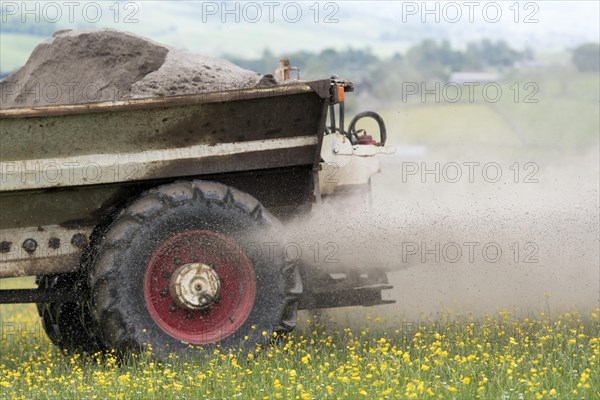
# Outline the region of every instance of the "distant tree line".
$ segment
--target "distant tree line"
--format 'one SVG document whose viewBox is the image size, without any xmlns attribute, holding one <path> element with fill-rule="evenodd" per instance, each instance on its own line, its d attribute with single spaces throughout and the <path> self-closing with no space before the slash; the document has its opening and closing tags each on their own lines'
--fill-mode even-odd
<svg viewBox="0 0 600 400">
<path fill-rule="evenodd" d="M 287 56 L 294 66 L 301 67 L 301 79 L 323 78 L 335 74 L 341 77 L 350 79 L 367 90 L 385 98 L 403 82 L 414 81 L 447 80 L 452 72 L 461 71 L 503 70 L 511 68 L 515 63 L 532 59 L 534 53 L 529 49 L 519 51 L 512 48 L 503 40 L 497 41 L 484 40 L 468 44 L 464 50 L 452 48 L 448 41 L 436 42 L 432 40 L 425 40 L 409 49 L 405 54 L 398 53 L 386 59 L 377 56 L 369 49 L 348 49 L 340 51 L 332 49 L 327 49 L 317 53 L 303 51 L 287 54 L 274 54 L 266 49 L 261 58 L 252 60 L 231 56 L 225 57 L 243 67 L 263 73 L 272 72 L 278 66 L 280 56 Z"/>
<path fill-rule="evenodd" d="M 589 43 L 581 45 L 574 49 L 572 58 L 573 64 L 577 67 L 579 71 L 584 72 L 596 72 L 600 71 L 600 43 Z"/>
</svg>

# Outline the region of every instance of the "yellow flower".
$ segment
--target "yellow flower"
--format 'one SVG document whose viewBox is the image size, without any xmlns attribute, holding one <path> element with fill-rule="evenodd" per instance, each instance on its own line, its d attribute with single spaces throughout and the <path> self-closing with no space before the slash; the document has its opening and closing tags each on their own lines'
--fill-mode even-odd
<svg viewBox="0 0 600 400">
<path fill-rule="evenodd" d="M 589 378 L 589 374 L 585 372 L 582 372 L 580 379 L 581 384 L 582 383 L 585 383 L 588 379 Z"/>
</svg>

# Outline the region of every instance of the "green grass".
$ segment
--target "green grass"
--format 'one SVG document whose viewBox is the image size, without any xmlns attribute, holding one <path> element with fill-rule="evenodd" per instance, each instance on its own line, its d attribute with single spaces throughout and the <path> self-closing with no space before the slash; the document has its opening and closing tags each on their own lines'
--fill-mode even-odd
<svg viewBox="0 0 600 400">
<path fill-rule="evenodd" d="M 586 150 L 590 145 L 597 145 L 600 128 L 600 110 L 599 106 L 600 79 L 590 74 L 579 74 L 575 73 L 569 78 L 562 78 L 558 76 L 543 76 L 537 80 L 541 91 L 535 96 L 540 101 L 536 104 L 517 103 L 510 101 L 503 101 L 498 106 L 513 122 L 519 135 L 524 138 L 524 143 L 530 146 L 545 146 L 557 148 L 566 151 Z"/>
<path fill-rule="evenodd" d="M 378 111 L 385 120 L 390 141 L 401 144 L 423 144 L 432 149 L 438 149 L 447 155 L 460 154 L 465 149 L 472 146 L 497 156 L 504 154 L 524 154 L 530 156 L 544 156 L 568 153 L 583 153 L 599 145 L 600 119 L 599 97 L 600 87 L 600 78 L 593 74 L 583 74 L 571 71 L 565 76 L 556 71 L 536 76 L 518 76 L 501 83 L 503 95 L 497 103 L 487 102 L 477 95 L 474 102 L 469 102 L 466 93 L 461 102 L 451 103 L 442 100 L 438 104 L 430 94 L 424 103 L 420 101 L 420 95 L 415 95 L 409 102 L 400 102 L 400 92 L 394 101 L 379 106 Z M 525 95 L 531 92 L 522 89 L 529 82 L 537 83 L 540 91 L 533 97 L 538 103 L 524 103 Z M 367 120 L 362 126 L 369 132 L 378 132 L 375 123 Z M 519 101 L 515 101 L 513 91 L 509 88 L 517 81 L 520 87 Z"/>
<path fill-rule="evenodd" d="M 437 104 L 431 105 L 426 104 L 418 106 L 407 106 L 401 107 L 396 111 L 382 111 L 382 116 L 389 126 L 390 138 L 405 143 L 425 143 L 433 145 L 451 142 L 483 142 L 491 145 L 503 143 L 516 145 L 520 142 L 506 121 L 489 106 L 481 104 Z"/>
<path fill-rule="evenodd" d="M 4 306 L 0 307 L 3 328 L 9 323 L 25 323 L 29 329 L 21 335 L 3 336 L 2 357 L 0 364 L 0 398 L 93 399 L 115 398 L 128 399 L 188 399 L 192 398 L 225 399 L 235 398 L 250 399 L 335 399 L 340 398 L 363 399 L 425 398 L 460 399 L 590 399 L 600 397 L 600 376 L 597 372 L 600 349 L 598 322 L 600 308 L 585 316 L 574 312 L 552 317 L 543 314 L 517 319 L 506 313 L 476 319 L 462 315 L 446 315 L 414 325 L 403 324 L 400 317 L 388 321 L 370 317 L 361 322 L 362 328 L 348 328 L 304 319 L 295 333 L 249 355 L 216 351 L 191 362 L 172 358 L 159 363 L 149 354 L 142 354 L 120 362 L 111 354 L 88 356 L 76 354 L 60 354 L 36 326 L 37 316 L 34 306 Z"/>
</svg>

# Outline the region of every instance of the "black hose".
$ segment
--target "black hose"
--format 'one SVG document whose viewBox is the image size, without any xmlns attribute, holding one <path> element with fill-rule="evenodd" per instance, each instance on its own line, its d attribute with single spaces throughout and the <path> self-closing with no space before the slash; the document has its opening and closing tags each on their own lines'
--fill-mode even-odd
<svg viewBox="0 0 600 400">
<path fill-rule="evenodd" d="M 353 118 L 349 126 L 348 132 L 351 138 L 356 133 L 355 128 L 358 121 L 363 118 L 369 117 L 374 119 L 377 123 L 379 127 L 380 133 L 380 144 L 381 146 L 385 145 L 387 138 L 386 128 L 383 120 L 380 115 L 374 112 L 370 111 L 366 111 L 358 114 Z"/>
<path fill-rule="evenodd" d="M 330 119 L 330 128 L 332 132 L 335 132 L 336 130 L 335 110 L 335 109 L 333 104 L 332 103 L 329 107 Z"/>
<path fill-rule="evenodd" d="M 344 123 L 345 111 L 344 102 L 340 102 L 339 105 L 339 112 L 340 132 L 341 134 L 347 136 L 351 144 L 352 143 L 353 143 L 351 134 L 344 131 Z"/>
</svg>

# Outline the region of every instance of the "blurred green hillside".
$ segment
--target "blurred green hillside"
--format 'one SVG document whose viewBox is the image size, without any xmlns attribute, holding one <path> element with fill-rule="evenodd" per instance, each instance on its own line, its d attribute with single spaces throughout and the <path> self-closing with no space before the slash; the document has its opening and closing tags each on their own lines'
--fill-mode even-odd
<svg viewBox="0 0 600 400">
<path fill-rule="evenodd" d="M 520 52 L 529 46 L 539 53 L 556 53 L 572 48 L 584 42 L 598 41 L 598 2 L 565 2 L 543 1 L 537 2 L 539 23 L 527 24 L 515 16 L 513 3 L 501 3 L 503 18 L 497 23 L 486 22 L 479 11 L 472 22 L 464 18 L 457 23 L 449 22 L 438 15 L 424 15 L 425 5 L 415 1 L 420 12 L 408 13 L 404 3 L 391 1 L 279 2 L 272 15 L 260 1 L 260 18 L 252 20 L 252 12 L 240 12 L 247 5 L 243 2 L 161 1 L 135 1 L 121 0 L 108 2 L 76 2 L 71 11 L 63 2 L 2 2 L 0 8 L 0 74 L 5 74 L 24 64 L 34 46 L 60 29 L 87 29 L 112 28 L 135 33 L 168 45 L 211 56 L 233 55 L 245 58 L 258 58 L 266 48 L 279 55 L 303 51 L 318 52 L 330 48 L 340 51 L 347 48 L 366 49 L 381 57 L 390 57 L 397 53 L 405 54 L 414 44 L 428 40 L 435 42 L 450 41 L 451 46 L 463 49 L 474 40 L 487 39 L 493 42 L 504 40 Z M 298 21 L 285 17 L 283 10 L 289 2 L 300 8 Z M 85 18 L 83 10 L 90 3 L 100 8 L 98 19 L 92 19 L 96 10 L 88 10 Z M 60 14 L 56 17 L 52 4 L 58 4 Z M 22 16 L 24 9 L 37 11 Z M 232 15 L 225 12 L 237 8 L 238 12 Z M 217 6 L 218 11 L 211 13 L 207 9 Z"/>
<path fill-rule="evenodd" d="M 163 3 L 165 2 L 142 3 L 135 15 L 137 22 L 124 24 L 125 13 L 119 14 L 119 22 L 107 17 L 99 23 L 25 23 L 11 16 L 0 27 L 0 77 L 22 66 L 36 45 L 52 36 L 53 31 L 64 28 L 89 29 L 108 27 L 132 32 L 172 46 L 215 56 L 222 56 L 246 68 L 263 73 L 273 72 L 282 56 L 289 57 L 293 65 L 300 67 L 302 79 L 323 78 L 333 74 L 352 80 L 356 86 L 356 93 L 348 97 L 349 114 L 365 109 L 375 109 L 386 118 L 392 142 L 445 147 L 468 142 L 476 146 L 495 146 L 510 152 L 520 148 L 537 149 L 542 152 L 581 151 L 598 144 L 599 98 L 598 43 L 582 43 L 556 51 L 538 41 L 530 41 L 535 47 L 524 46 L 514 36 L 506 35 L 503 26 L 493 26 L 497 40 L 483 34 L 476 36 L 465 34 L 477 28 L 418 23 L 396 24 L 393 15 L 360 6 L 358 2 L 341 3 L 335 15 L 337 23 L 313 23 L 309 18 L 295 24 L 270 24 L 226 23 L 214 20 L 203 23 L 197 2 Z M 457 102 L 451 101 L 445 91 L 457 72 L 494 74 L 503 94 L 494 102 L 486 100 L 479 91 L 471 102 L 464 93 Z M 413 84 L 418 90 L 407 95 L 407 84 Z M 438 92 L 423 96 L 423 90 Z M 574 41 L 578 36 L 573 34 L 568 39 Z"/>
<path fill-rule="evenodd" d="M 474 154 L 484 148 L 507 153 L 523 152 L 550 155 L 587 151 L 592 146 L 598 146 L 600 130 L 600 75 L 598 71 L 580 71 L 574 64 L 579 47 L 561 57 L 561 63 L 536 60 L 533 52 L 527 49 L 520 51 L 513 49 L 504 41 L 483 41 L 470 43 L 464 50 L 455 49 L 447 42 L 426 41 L 410 47 L 406 53 L 383 58 L 368 50 L 325 50 L 318 53 L 300 52 L 288 54 L 293 65 L 300 67 L 303 80 L 327 77 L 334 73 L 355 83 L 356 93 L 347 97 L 349 115 L 365 109 L 374 109 L 381 113 L 387 123 L 390 140 L 397 143 L 426 145 L 429 149 L 440 148 L 449 153 L 454 145 L 462 153 L 466 144 L 472 145 Z M 260 58 L 248 59 L 230 56 L 231 60 L 244 67 L 264 73 L 273 71 L 280 58 L 266 50 Z M 589 59 L 583 64 L 588 65 L 600 54 L 599 45 L 585 44 L 580 47 L 588 49 Z M 471 97 L 468 85 L 456 81 L 456 72 L 473 79 Z M 477 82 L 481 72 L 494 77 L 493 82 Z M 367 122 L 364 127 L 370 132 L 376 131 L 375 124 Z M 591 45 L 596 50 L 589 52 Z"/>
</svg>

